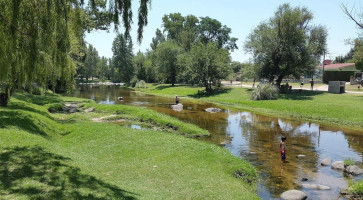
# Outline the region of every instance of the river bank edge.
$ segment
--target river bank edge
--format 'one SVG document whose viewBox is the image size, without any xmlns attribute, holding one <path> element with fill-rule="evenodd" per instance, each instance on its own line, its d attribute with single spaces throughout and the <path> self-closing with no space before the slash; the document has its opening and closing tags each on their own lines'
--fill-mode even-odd
<svg viewBox="0 0 363 200">
<path fill-rule="evenodd" d="M 317 116 L 305 115 L 300 113 L 288 111 L 284 110 L 284 111 L 275 110 L 261 107 L 252 107 L 245 104 L 231 103 L 224 101 L 218 100 L 214 100 L 208 97 L 190 97 L 196 93 L 190 93 L 188 94 L 184 93 L 178 96 L 179 98 L 194 102 L 202 102 L 211 103 L 215 104 L 224 109 L 228 109 L 236 111 L 246 111 L 267 116 L 275 117 L 279 117 L 284 119 L 297 120 L 301 120 L 318 123 L 322 125 L 326 125 L 334 127 L 338 129 L 341 128 L 349 130 L 362 132 L 363 128 L 363 121 L 357 122 L 351 122 L 344 119 L 333 119 L 328 116 Z M 151 91 L 149 88 L 136 88 L 126 87 L 136 92 L 141 92 L 146 94 L 158 96 L 171 98 L 175 98 L 175 95 L 178 94 L 177 87 L 174 88 L 176 89 L 174 92 L 176 94 L 168 94 L 170 90 L 165 93 L 160 93 L 163 89 L 159 90 L 156 92 Z M 182 87 L 191 88 L 197 88 L 202 89 L 204 88 L 198 87 L 187 86 L 183 85 Z M 237 88 L 233 88 L 224 86 L 224 88 L 237 89 Z M 238 88 L 239 89 L 247 90 L 245 88 Z M 260 101 L 255 101 L 257 105 Z M 350 95 L 358 95 L 356 94 L 347 94 Z M 173 87 L 167 87 L 168 89 Z M 326 91 L 322 93 L 327 93 Z M 271 101 L 276 101 L 275 99 Z"/>
<path fill-rule="evenodd" d="M 234 156 L 225 149 L 216 145 L 192 139 L 176 134 L 169 134 L 161 130 L 135 130 L 112 123 L 98 123 L 90 120 L 111 114 L 128 114 L 130 120 L 137 118 L 137 114 L 133 116 L 129 113 L 116 113 L 114 108 L 127 107 L 131 108 L 133 106 L 111 105 L 103 105 L 95 104 L 91 100 L 59 96 L 47 94 L 47 97 L 39 97 L 30 95 L 16 94 L 11 100 L 7 108 L 0 108 L 1 117 L 0 136 L 0 141 L 1 154 L 16 151 L 20 148 L 25 148 L 32 152 L 35 159 L 38 155 L 37 147 L 41 148 L 43 153 L 50 152 L 71 160 L 66 166 L 74 166 L 88 176 L 98 179 L 104 179 L 115 187 L 124 189 L 124 185 L 137 185 L 141 188 L 127 186 L 128 191 L 136 192 L 145 195 L 143 199 L 153 199 L 161 196 L 168 197 L 172 199 L 185 196 L 202 198 L 227 196 L 232 197 L 239 197 L 243 194 L 247 194 L 246 199 L 257 199 L 255 183 L 250 184 L 257 176 L 257 172 L 251 164 Z M 73 113 L 48 113 L 50 106 L 59 103 L 79 103 L 82 111 Z M 140 161 L 134 163 L 137 157 L 128 155 L 130 160 L 112 160 L 112 151 L 131 151 L 138 146 L 145 151 L 141 155 Z M 42 195 L 36 192 L 27 197 L 48 197 L 52 192 L 53 186 L 37 177 L 40 183 L 34 187 L 42 191 Z M 116 174 L 120 163 L 125 163 L 132 172 L 121 170 L 120 174 L 131 173 L 132 178 L 125 178 L 132 184 L 121 184 L 117 178 L 125 177 Z M 122 139 L 121 135 L 136 142 L 136 147 L 129 146 L 128 141 L 122 149 L 115 141 Z M 25 170 L 22 178 L 15 181 L 13 187 L 22 188 L 21 183 L 25 183 L 28 176 Z M 97 196 L 104 195 L 87 187 L 85 193 Z M 4 190 L 8 198 L 16 198 L 22 195 Z M 140 171 L 145 174 L 146 170 L 146 187 L 140 181 Z M 22 163 L 11 163 L 13 169 L 23 168 Z M 171 193 L 159 191 L 153 194 L 154 190 L 167 187 Z M 173 186 L 169 180 L 170 176 L 175 178 L 174 183 L 178 182 L 178 187 Z M 106 162 L 111 166 L 103 171 L 101 165 Z M 167 167 L 166 172 L 149 172 L 155 170 Z M 173 167 L 179 169 L 176 173 L 183 177 L 174 177 Z M 104 122 L 111 122 L 121 118 L 107 118 Z M 155 160 L 154 165 L 144 163 L 151 159 Z M 166 158 L 170 158 L 172 163 L 165 166 Z M 183 185 L 189 191 L 182 191 L 179 187 Z M 153 149 L 157 149 L 158 155 L 152 153 Z M 99 164 L 94 162 L 95 158 L 100 160 Z M 111 151 L 104 155 L 100 152 L 105 153 L 106 149 Z M 67 174 L 59 174 L 67 179 Z M 109 149 L 112 145 L 119 147 Z M 193 168 L 201 173 L 193 172 Z M 95 144 L 95 141 L 100 141 L 100 144 Z M 221 184 L 230 187 L 220 187 Z M 114 177 L 110 177 L 111 170 Z M 152 173 L 152 180 L 148 173 Z M 170 194 L 177 195 L 171 198 Z M 19 153 L 18 158 L 23 159 Z M 135 120 L 138 124 L 141 120 Z M 66 186 L 72 186 L 65 182 Z M 162 177 L 157 176 L 161 173 Z M 141 108 L 136 109 L 147 110 Z"/>
</svg>

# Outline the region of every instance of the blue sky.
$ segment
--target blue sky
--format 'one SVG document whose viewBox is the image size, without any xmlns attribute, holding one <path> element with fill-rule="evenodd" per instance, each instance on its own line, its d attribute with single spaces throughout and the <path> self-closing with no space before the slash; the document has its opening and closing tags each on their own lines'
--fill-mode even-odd
<svg viewBox="0 0 363 200">
<path fill-rule="evenodd" d="M 251 1 L 240 0 L 152 0 L 152 5 L 148 16 L 149 24 L 144 30 L 144 37 L 140 46 L 136 41 L 137 22 L 136 15 L 139 1 L 133 0 L 134 23 L 131 33 L 134 44 L 134 52 L 140 51 L 145 52 L 150 46 L 151 40 L 154 35 L 157 28 L 162 28 L 162 17 L 166 14 L 178 12 L 184 16 L 191 14 L 201 18 L 207 16 L 219 20 L 222 24 L 231 28 L 232 32 L 231 36 L 238 38 L 238 45 L 239 49 L 231 53 L 232 60 L 244 62 L 251 58 L 251 55 L 245 53 L 243 49 L 243 45 L 247 37 L 251 32 L 260 22 L 264 21 L 273 16 L 278 6 L 284 3 L 289 3 L 293 6 L 305 6 L 313 13 L 314 17 L 313 24 L 317 24 L 324 25 L 328 30 L 328 53 L 326 57 L 332 59 L 339 55 L 343 55 L 347 53 L 351 47 L 345 43 L 345 40 L 356 38 L 359 32 L 355 24 L 346 17 L 340 8 L 341 4 L 347 4 L 350 8 L 354 6 L 358 8 L 363 8 L 362 4 L 355 0 L 346 1 L 338 0 L 292 0 L 288 1 L 284 0 L 249 0 Z M 117 33 L 111 31 L 108 33 L 105 31 L 94 31 L 86 34 L 86 41 L 95 46 L 98 51 L 100 56 L 112 57 L 112 43 Z M 124 30 L 120 29 L 121 33 Z"/>
</svg>

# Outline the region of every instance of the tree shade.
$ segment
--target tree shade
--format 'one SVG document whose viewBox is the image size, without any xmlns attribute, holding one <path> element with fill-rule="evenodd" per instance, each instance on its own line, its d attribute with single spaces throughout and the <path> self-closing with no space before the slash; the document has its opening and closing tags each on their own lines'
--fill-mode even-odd
<svg viewBox="0 0 363 200">
<path fill-rule="evenodd" d="M 71 46 L 84 45 L 83 37 L 85 31 L 98 26 L 90 26 L 92 18 L 84 8 L 84 0 L 79 0 L 0 0 L 0 83 L 0 105 L 6 106 L 14 88 L 29 88 L 38 87 L 47 88 L 48 84 L 54 88 L 59 83 L 69 90 L 73 85 L 76 68 L 75 57 L 82 57 L 82 51 L 77 48 L 72 49 Z M 104 12 L 105 15 L 97 14 L 98 18 L 92 20 L 99 20 L 100 16 L 108 16 L 104 21 L 106 23 L 114 22 L 116 29 L 122 23 L 125 28 L 126 35 L 128 35 L 131 26 L 132 20 L 131 0 L 109 0 L 109 8 L 108 12 Z M 147 23 L 147 16 L 150 0 L 140 0 L 140 6 L 138 12 L 138 40 L 141 41 L 143 28 Z M 89 0 L 90 8 L 94 11 L 106 11 L 104 6 L 107 1 Z M 119 21 L 121 16 L 122 22 Z"/>
</svg>

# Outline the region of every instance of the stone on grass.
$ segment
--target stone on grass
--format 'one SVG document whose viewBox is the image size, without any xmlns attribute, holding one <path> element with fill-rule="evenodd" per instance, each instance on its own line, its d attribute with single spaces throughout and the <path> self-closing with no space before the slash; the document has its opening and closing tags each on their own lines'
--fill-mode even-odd
<svg viewBox="0 0 363 200">
<path fill-rule="evenodd" d="M 84 112 L 87 112 L 85 113 L 90 112 L 94 112 L 95 109 L 92 107 L 89 108 L 84 110 Z"/>
<path fill-rule="evenodd" d="M 359 167 L 355 165 L 350 165 L 352 166 L 347 166 L 345 169 L 346 172 L 353 175 L 358 175 L 363 174 L 363 170 L 359 168 Z"/>
<path fill-rule="evenodd" d="M 336 161 L 332 163 L 331 168 L 337 170 L 344 170 L 344 161 Z"/>
<path fill-rule="evenodd" d="M 218 108 L 208 108 L 204 110 L 207 112 L 212 113 L 214 113 L 221 112 L 222 110 Z"/>
<path fill-rule="evenodd" d="M 183 109 L 183 105 L 179 103 L 180 104 L 175 105 L 171 105 L 171 108 L 175 111 L 182 111 Z"/>
<path fill-rule="evenodd" d="M 288 190 L 290 191 L 286 191 L 280 195 L 281 199 L 288 200 L 305 200 L 307 197 L 306 193 L 303 192 L 298 190 Z"/>
<path fill-rule="evenodd" d="M 300 154 L 295 157 L 300 158 L 306 157 L 306 155 Z"/>
<path fill-rule="evenodd" d="M 316 184 L 303 184 L 301 185 L 305 188 L 317 190 L 330 190 L 330 187 L 322 185 Z"/>
<path fill-rule="evenodd" d="M 329 166 L 331 163 L 331 159 L 330 158 L 326 158 L 322 160 L 321 163 L 322 166 Z"/>
</svg>

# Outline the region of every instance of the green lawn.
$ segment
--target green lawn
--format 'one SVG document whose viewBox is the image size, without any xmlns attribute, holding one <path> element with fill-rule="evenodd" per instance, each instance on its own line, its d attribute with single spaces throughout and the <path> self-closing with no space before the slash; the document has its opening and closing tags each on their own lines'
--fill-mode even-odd
<svg viewBox="0 0 363 200">
<path fill-rule="evenodd" d="M 7 108 L 0 108 L 0 199 L 258 199 L 255 190 L 256 185 L 247 183 L 256 179 L 256 171 L 249 163 L 233 156 L 224 148 L 182 136 L 180 133 L 193 135 L 198 128 L 142 108 L 115 105 L 109 106 L 95 104 L 88 100 L 50 95 L 44 97 L 16 94 L 11 100 Z M 51 114 L 46 109 L 52 104 L 65 101 L 79 102 L 84 108 L 95 107 L 95 112 L 85 113 L 81 112 L 73 114 Z M 114 123 L 100 122 L 94 122 L 90 119 L 112 115 L 117 115 L 116 119 L 125 119 L 135 123 L 152 124 L 153 128 L 142 130 L 131 129 Z M 176 130 L 169 130 L 162 126 L 165 121 L 174 126 L 182 127 Z M 234 174 L 238 170 L 243 173 L 243 178 L 236 178 Z M 153 121 L 143 120 L 152 117 Z"/>
<path fill-rule="evenodd" d="M 216 103 L 222 106 L 236 109 L 247 110 L 258 113 L 269 115 L 299 119 L 315 121 L 322 123 L 350 126 L 350 127 L 361 128 L 363 127 L 363 94 L 331 94 L 326 92 L 312 91 L 307 90 L 302 92 L 294 91 L 288 94 L 281 94 L 278 100 L 266 101 L 254 101 L 250 100 L 250 94 L 253 89 L 247 88 L 226 87 L 215 94 L 206 95 L 199 91 L 205 90 L 201 87 L 193 87 L 185 85 L 179 85 L 172 87 L 169 85 L 149 85 L 149 87 L 145 89 L 137 89 L 147 93 L 158 95 L 173 97 L 177 95 L 181 97 Z"/>
</svg>

